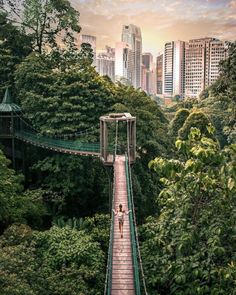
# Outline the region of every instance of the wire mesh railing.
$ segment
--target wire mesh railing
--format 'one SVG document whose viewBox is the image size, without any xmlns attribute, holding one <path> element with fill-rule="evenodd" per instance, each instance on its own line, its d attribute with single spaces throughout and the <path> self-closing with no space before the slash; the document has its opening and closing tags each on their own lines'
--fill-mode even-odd
<svg viewBox="0 0 236 295">
<path fill-rule="evenodd" d="M 127 187 L 128 205 L 128 209 L 131 210 L 130 215 L 129 213 L 130 227 L 131 242 L 132 254 L 133 268 L 134 274 L 135 295 L 141 295 L 140 283 L 139 276 L 139 268 L 138 261 L 137 248 L 135 232 L 134 225 L 134 215 L 131 197 L 131 191 L 129 175 L 129 168 L 127 154 L 125 157 L 125 165 L 126 183 Z"/>
<path fill-rule="evenodd" d="M 137 226 L 136 219 L 134 204 L 133 195 L 132 183 L 131 170 L 129 159 L 129 158 L 126 154 L 126 178 L 127 184 L 128 200 L 129 210 L 131 210 L 130 219 L 131 238 L 132 246 L 132 250 L 134 269 L 134 274 L 136 295 L 143 294 L 148 295 L 146 285 L 143 267 L 142 264 L 142 260 L 139 245 Z M 142 285 L 142 289 L 141 286 L 140 279 L 141 277 Z"/>
<path fill-rule="evenodd" d="M 33 144 L 44 147 L 44 148 L 61 149 L 77 151 L 86 152 L 100 153 L 100 144 L 98 143 L 84 143 L 80 141 L 75 140 L 75 141 L 70 140 L 66 140 L 56 139 L 44 136 L 27 131 L 17 131 L 19 132 L 15 132 L 15 137 L 22 140 L 28 141 Z"/>
<path fill-rule="evenodd" d="M 107 263 L 106 276 L 105 286 L 104 291 L 104 295 L 109 295 L 111 294 L 112 286 L 112 271 L 113 249 L 114 229 L 114 215 L 113 211 L 114 207 L 115 189 L 116 177 L 114 170 L 113 173 L 113 188 L 112 201 L 111 220 L 110 233 L 109 246 Z M 117 148 L 118 128 L 118 120 L 116 123 L 116 134 L 114 150 L 113 165 L 114 163 L 116 158 Z"/>
<path fill-rule="evenodd" d="M 111 217 L 110 234 L 109 245 L 107 262 L 106 277 L 104 292 L 104 295 L 109 295 L 111 294 L 112 286 L 112 270 L 113 252 L 113 248 L 114 230 L 114 215 L 112 210 Z M 113 189 L 112 204 L 112 209 L 114 206 L 115 187 L 115 186 L 113 185 Z M 115 172 L 113 175 L 113 184 L 115 183 Z"/>
</svg>

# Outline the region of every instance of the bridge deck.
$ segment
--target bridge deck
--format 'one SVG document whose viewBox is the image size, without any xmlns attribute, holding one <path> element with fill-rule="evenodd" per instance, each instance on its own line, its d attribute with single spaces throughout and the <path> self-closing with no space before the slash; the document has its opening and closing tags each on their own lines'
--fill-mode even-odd
<svg viewBox="0 0 236 295">
<path fill-rule="evenodd" d="M 135 295 L 134 279 L 133 268 L 132 255 L 130 233 L 129 217 L 125 214 L 123 233 L 123 238 L 122 239 L 119 230 L 118 218 L 115 216 L 114 230 L 113 251 L 112 283 L 112 288 L 111 295 Z M 116 156 L 116 160 L 114 165 L 115 181 L 115 190 L 114 203 L 115 209 L 116 211 L 120 203 L 122 204 L 124 210 L 128 211 L 127 189 L 126 185 L 125 162 L 125 156 Z"/>
</svg>

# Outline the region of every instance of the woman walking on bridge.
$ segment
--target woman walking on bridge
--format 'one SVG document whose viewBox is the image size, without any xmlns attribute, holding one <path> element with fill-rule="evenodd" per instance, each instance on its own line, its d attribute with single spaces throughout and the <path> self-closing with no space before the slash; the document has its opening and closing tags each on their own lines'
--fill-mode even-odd
<svg viewBox="0 0 236 295">
<path fill-rule="evenodd" d="M 132 211 L 130 210 L 126 212 L 126 211 L 122 209 L 122 204 L 120 204 L 119 207 L 120 208 L 116 211 L 113 209 L 114 214 L 118 216 L 119 227 L 120 235 L 121 233 L 121 238 L 123 238 L 123 232 L 124 218 L 124 214 L 128 214 L 127 215 Z"/>
</svg>

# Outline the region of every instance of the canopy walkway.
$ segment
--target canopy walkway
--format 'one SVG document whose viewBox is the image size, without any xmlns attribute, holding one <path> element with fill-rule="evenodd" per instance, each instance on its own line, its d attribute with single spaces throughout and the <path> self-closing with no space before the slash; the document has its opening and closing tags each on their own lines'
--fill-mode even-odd
<svg viewBox="0 0 236 295">
<path fill-rule="evenodd" d="M 136 118 L 127 113 L 115 114 L 100 117 L 100 143 L 88 143 L 77 139 L 73 140 L 56 138 L 42 135 L 20 116 L 21 111 L 20 107 L 14 104 L 11 99 L 7 90 L 0 108 L 0 139 L 5 142 L 10 141 L 11 145 L 13 164 L 14 168 L 15 150 L 15 140 L 19 140 L 32 145 L 46 149 L 62 153 L 76 155 L 95 156 L 100 157 L 104 164 L 109 166 L 113 166 L 114 175 L 113 184 L 113 193 L 112 210 L 118 208 L 119 204 L 122 204 L 124 210 L 128 213 L 124 221 L 123 238 L 119 232 L 119 227 L 118 220 L 111 210 L 111 219 L 110 236 L 106 276 L 104 295 L 139 295 L 143 294 L 147 295 L 138 240 L 137 229 L 135 217 L 130 164 L 134 163 L 136 155 Z M 118 122 L 125 122 L 127 126 L 127 138 L 126 155 L 117 155 L 118 127 Z M 112 122 L 116 123 L 116 132 L 115 144 L 110 144 L 108 134 L 108 124 Z M 88 131 L 79 133 L 86 135 Z"/>
<path fill-rule="evenodd" d="M 136 295 L 147 294 L 138 242 L 137 228 L 135 218 L 131 176 L 131 172 L 128 157 L 123 155 L 116 155 L 114 163 L 113 197 L 112 208 L 116 210 L 121 203 L 127 215 L 125 215 L 123 231 L 123 238 L 120 233 L 119 228 L 118 219 L 112 210 L 112 219 L 110 231 L 110 239 L 108 256 L 106 282 L 104 295 Z"/>
</svg>

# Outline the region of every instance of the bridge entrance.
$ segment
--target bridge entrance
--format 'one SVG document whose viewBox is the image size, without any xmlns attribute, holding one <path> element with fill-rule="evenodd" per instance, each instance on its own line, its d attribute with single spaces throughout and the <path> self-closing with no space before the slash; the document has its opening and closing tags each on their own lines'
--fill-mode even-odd
<svg viewBox="0 0 236 295">
<path fill-rule="evenodd" d="M 136 156 L 136 117 L 134 117 L 129 113 L 113 113 L 106 116 L 100 116 L 100 155 L 104 165 L 113 165 L 114 161 L 114 154 L 123 154 L 127 153 L 130 159 L 130 163 L 134 163 Z"/>
</svg>

